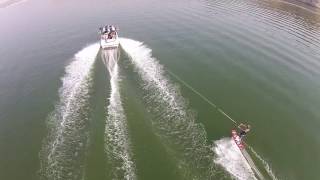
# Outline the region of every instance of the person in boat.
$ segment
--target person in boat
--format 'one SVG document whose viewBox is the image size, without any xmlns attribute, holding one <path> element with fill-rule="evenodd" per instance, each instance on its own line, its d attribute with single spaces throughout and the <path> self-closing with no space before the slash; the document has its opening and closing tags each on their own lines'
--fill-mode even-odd
<svg viewBox="0 0 320 180">
<path fill-rule="evenodd" d="M 101 38 L 106 39 L 107 39 L 107 36 L 109 32 L 109 30 L 107 26 L 103 26 L 105 27 L 100 27 L 99 30 L 100 28 Z"/>
<path fill-rule="evenodd" d="M 110 36 L 112 37 L 109 39 L 115 39 L 116 37 L 116 31 L 114 27 L 111 29 Z"/>
<path fill-rule="evenodd" d="M 109 30 L 106 26 L 102 27 L 100 29 L 102 35 L 107 33 Z"/>
<path fill-rule="evenodd" d="M 112 32 L 109 32 L 108 35 L 108 39 L 112 39 L 113 37 L 112 36 Z"/>
<path fill-rule="evenodd" d="M 115 26 L 112 25 L 108 28 L 110 28 L 110 32 L 115 32 L 116 30 Z"/>
<path fill-rule="evenodd" d="M 241 139 L 244 139 L 242 138 L 246 136 L 246 135 L 250 130 L 251 126 L 249 124 L 245 124 L 241 123 L 238 127 L 240 130 L 239 135 Z"/>
</svg>

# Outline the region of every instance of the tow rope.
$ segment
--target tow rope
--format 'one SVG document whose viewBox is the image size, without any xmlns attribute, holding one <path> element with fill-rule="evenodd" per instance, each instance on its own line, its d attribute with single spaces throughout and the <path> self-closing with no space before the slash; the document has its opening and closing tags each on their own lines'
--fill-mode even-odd
<svg viewBox="0 0 320 180">
<path fill-rule="evenodd" d="M 174 73 L 167 69 L 166 69 L 169 74 L 171 75 L 180 82 L 186 87 L 190 90 L 192 91 L 200 97 L 210 105 L 224 116 L 226 117 L 231 121 L 237 126 L 239 123 L 237 121 L 230 117 L 230 115 L 229 115 L 220 108 L 199 92 L 196 90 L 194 88 L 184 81 L 178 76 Z"/>
</svg>

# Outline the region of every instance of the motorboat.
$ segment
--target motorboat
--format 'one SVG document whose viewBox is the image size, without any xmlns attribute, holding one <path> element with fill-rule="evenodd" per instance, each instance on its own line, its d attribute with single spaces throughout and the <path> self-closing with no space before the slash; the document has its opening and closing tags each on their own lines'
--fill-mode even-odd
<svg viewBox="0 0 320 180">
<path fill-rule="evenodd" d="M 117 33 L 118 29 L 113 25 L 107 25 L 103 27 L 98 28 L 100 29 L 100 45 L 102 49 L 111 49 L 118 48 L 119 44 L 118 31 Z"/>
</svg>

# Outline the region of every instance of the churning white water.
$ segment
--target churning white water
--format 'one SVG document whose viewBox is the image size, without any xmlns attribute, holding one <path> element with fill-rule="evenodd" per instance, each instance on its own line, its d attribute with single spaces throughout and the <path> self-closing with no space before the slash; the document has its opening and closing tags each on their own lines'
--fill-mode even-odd
<svg viewBox="0 0 320 180">
<path fill-rule="evenodd" d="M 122 38 L 120 42 L 121 46 L 128 55 L 136 71 L 143 81 L 141 84 L 144 95 L 143 100 L 146 105 L 147 111 L 151 113 L 154 118 L 150 119 L 156 133 L 166 145 L 170 151 L 176 158 L 178 162 L 178 167 L 185 178 L 200 179 L 210 179 L 214 177 L 215 171 L 213 160 L 213 154 L 210 148 L 207 144 L 206 133 L 201 124 L 196 123 L 194 113 L 189 109 L 186 101 L 183 97 L 179 89 L 175 84 L 171 82 L 169 78 L 165 76 L 165 72 L 162 65 L 152 56 L 150 47 L 149 48 L 141 42 L 129 39 Z"/>
<path fill-rule="evenodd" d="M 90 90 L 92 86 L 92 78 L 91 73 L 99 48 L 99 44 L 93 44 L 84 48 L 75 55 L 74 60 L 66 68 L 66 72 L 62 79 L 62 86 L 59 90 L 59 101 L 56 106 L 54 111 L 50 115 L 47 122 L 49 132 L 48 136 L 45 140 L 42 150 L 40 154 L 41 167 L 40 171 L 42 179 L 80 179 L 83 177 L 84 159 L 85 149 L 88 138 L 86 127 L 89 120 L 89 110 L 88 103 L 90 95 Z"/>
<path fill-rule="evenodd" d="M 256 179 L 253 171 L 252 171 L 250 166 L 247 161 L 244 157 L 235 143 L 231 138 L 223 138 L 223 139 L 215 141 L 213 149 L 216 155 L 215 162 L 215 163 L 219 164 L 227 170 L 233 176 L 237 179 L 241 180 Z"/>
<path fill-rule="evenodd" d="M 118 64 L 117 64 L 119 53 L 118 49 L 113 49 L 109 50 L 102 50 L 102 59 L 110 75 L 111 91 L 109 101 L 109 105 L 107 108 L 107 115 L 105 131 L 105 148 L 107 155 L 109 159 L 112 163 L 112 179 L 124 179 L 131 180 L 136 179 L 135 170 L 134 164 L 132 160 L 132 155 L 130 151 L 130 145 L 127 130 L 126 118 L 124 110 L 122 105 L 120 91 L 119 83 L 120 81 Z"/>
</svg>

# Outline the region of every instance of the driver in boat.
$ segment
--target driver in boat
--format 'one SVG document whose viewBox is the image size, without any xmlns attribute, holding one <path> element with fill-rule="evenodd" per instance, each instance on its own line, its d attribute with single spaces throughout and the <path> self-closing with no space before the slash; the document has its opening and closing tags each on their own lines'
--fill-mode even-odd
<svg viewBox="0 0 320 180">
<path fill-rule="evenodd" d="M 112 39 L 113 37 L 112 32 L 108 33 L 108 39 Z"/>
<path fill-rule="evenodd" d="M 250 130 L 251 126 L 249 124 L 245 124 L 241 123 L 238 127 L 240 130 L 240 131 L 239 135 L 242 140 L 245 135 L 246 137 L 246 135 Z"/>
<path fill-rule="evenodd" d="M 110 31 L 108 27 L 106 26 L 104 27 L 102 27 L 100 28 L 101 32 L 102 35 L 106 34 Z"/>
<path fill-rule="evenodd" d="M 116 30 L 114 26 L 110 25 L 105 27 L 108 29 L 108 30 L 106 34 L 107 34 L 107 39 L 113 39 L 115 36 L 115 30 Z"/>
<path fill-rule="evenodd" d="M 108 27 L 106 26 L 99 28 L 101 33 L 101 36 L 103 39 L 107 39 L 107 35 L 108 35 L 110 31 Z"/>
</svg>

